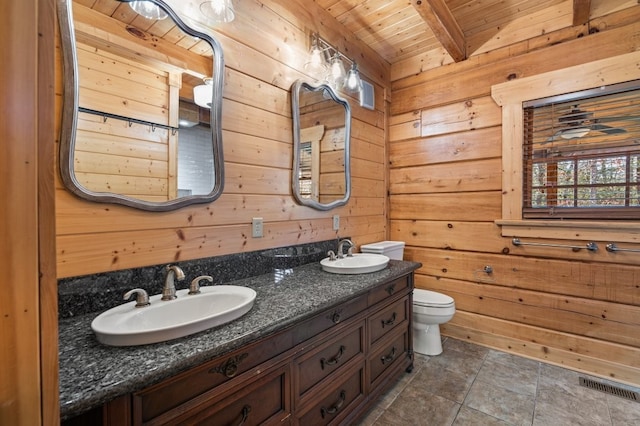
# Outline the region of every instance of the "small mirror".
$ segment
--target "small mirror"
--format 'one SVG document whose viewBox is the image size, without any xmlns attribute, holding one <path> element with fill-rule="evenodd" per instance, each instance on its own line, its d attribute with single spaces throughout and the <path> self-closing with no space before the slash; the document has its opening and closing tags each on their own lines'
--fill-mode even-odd
<svg viewBox="0 0 640 426">
<path fill-rule="evenodd" d="M 350 142 L 351 112 L 349 103 L 338 95 L 331 86 L 325 84 L 315 85 L 297 80 L 292 87 L 293 143 L 293 175 L 292 182 L 293 194 L 299 203 L 321 210 L 327 210 L 346 204 L 350 196 Z"/>
<path fill-rule="evenodd" d="M 91 201 L 115 203 L 150 211 L 167 211 L 195 203 L 208 203 L 219 197 L 223 188 L 223 162 L 221 138 L 221 114 L 224 65 L 221 46 L 212 36 L 190 27 L 162 0 L 142 2 L 58 0 L 58 7 L 64 66 L 64 83 L 63 119 L 59 155 L 60 173 L 66 188 L 80 197 Z M 133 11 L 134 3 L 143 3 L 156 14 Z"/>
</svg>

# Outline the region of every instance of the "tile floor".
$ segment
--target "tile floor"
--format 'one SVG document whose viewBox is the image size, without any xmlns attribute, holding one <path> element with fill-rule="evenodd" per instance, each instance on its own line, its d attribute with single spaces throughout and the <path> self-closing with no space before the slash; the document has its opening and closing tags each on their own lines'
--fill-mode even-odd
<svg viewBox="0 0 640 426">
<path fill-rule="evenodd" d="M 443 342 L 444 351 L 441 355 L 432 357 L 416 355 L 413 372 L 402 377 L 361 421 L 358 426 L 477 425 L 481 426 L 504 425 L 564 426 L 568 425 L 621 426 L 640 425 L 640 403 L 580 386 L 577 378 L 581 376 L 602 382 L 607 381 L 569 370 L 454 339 L 448 338 Z M 630 390 L 640 392 L 640 390 L 626 386 Z M 617 386 L 626 387 L 617 383 L 607 382 Z"/>
</svg>

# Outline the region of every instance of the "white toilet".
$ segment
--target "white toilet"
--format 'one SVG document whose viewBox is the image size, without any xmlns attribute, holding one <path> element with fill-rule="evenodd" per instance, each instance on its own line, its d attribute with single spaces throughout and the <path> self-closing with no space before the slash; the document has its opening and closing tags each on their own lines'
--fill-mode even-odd
<svg viewBox="0 0 640 426">
<path fill-rule="evenodd" d="M 437 292 L 415 288 L 413 295 L 413 344 L 415 352 L 427 355 L 437 355 L 442 353 L 442 347 L 439 324 L 449 321 L 455 313 L 455 306 L 454 299 L 449 296 Z M 361 252 L 383 254 L 392 259 L 403 260 L 403 252 L 405 243 L 400 241 L 384 241 L 360 246 Z"/>
<path fill-rule="evenodd" d="M 452 318 L 455 312 L 455 303 L 453 298 L 444 294 L 428 290 L 418 289 L 414 289 L 413 296 L 413 348 L 415 352 L 426 355 L 437 355 L 442 353 L 442 345 L 439 324 L 447 322 Z"/>
<path fill-rule="evenodd" d="M 403 254 L 405 243 L 401 241 L 383 241 L 369 244 L 365 244 L 360 247 L 360 251 L 363 253 L 372 253 L 386 255 L 389 259 L 398 260 L 403 260 Z"/>
</svg>

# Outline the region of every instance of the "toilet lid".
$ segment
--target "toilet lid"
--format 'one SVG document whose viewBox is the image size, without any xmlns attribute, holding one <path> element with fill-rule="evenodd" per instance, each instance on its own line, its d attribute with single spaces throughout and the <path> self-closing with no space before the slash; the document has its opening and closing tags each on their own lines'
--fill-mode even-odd
<svg viewBox="0 0 640 426">
<path fill-rule="evenodd" d="M 453 298 L 444 294 L 428 290 L 419 289 L 415 289 L 413 296 L 413 302 L 416 304 L 426 306 L 442 306 L 451 305 L 455 302 Z"/>
</svg>

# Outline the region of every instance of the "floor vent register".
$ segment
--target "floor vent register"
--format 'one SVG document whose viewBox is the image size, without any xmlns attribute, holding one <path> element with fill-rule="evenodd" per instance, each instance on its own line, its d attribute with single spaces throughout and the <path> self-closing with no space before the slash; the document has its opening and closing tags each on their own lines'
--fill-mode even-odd
<svg viewBox="0 0 640 426">
<path fill-rule="evenodd" d="M 596 390 L 602 392 L 620 397 L 633 401 L 640 402 L 640 397 L 639 393 L 630 390 L 604 383 L 603 383 L 586 378 L 582 377 L 579 377 L 579 383 L 581 386 Z"/>
</svg>

